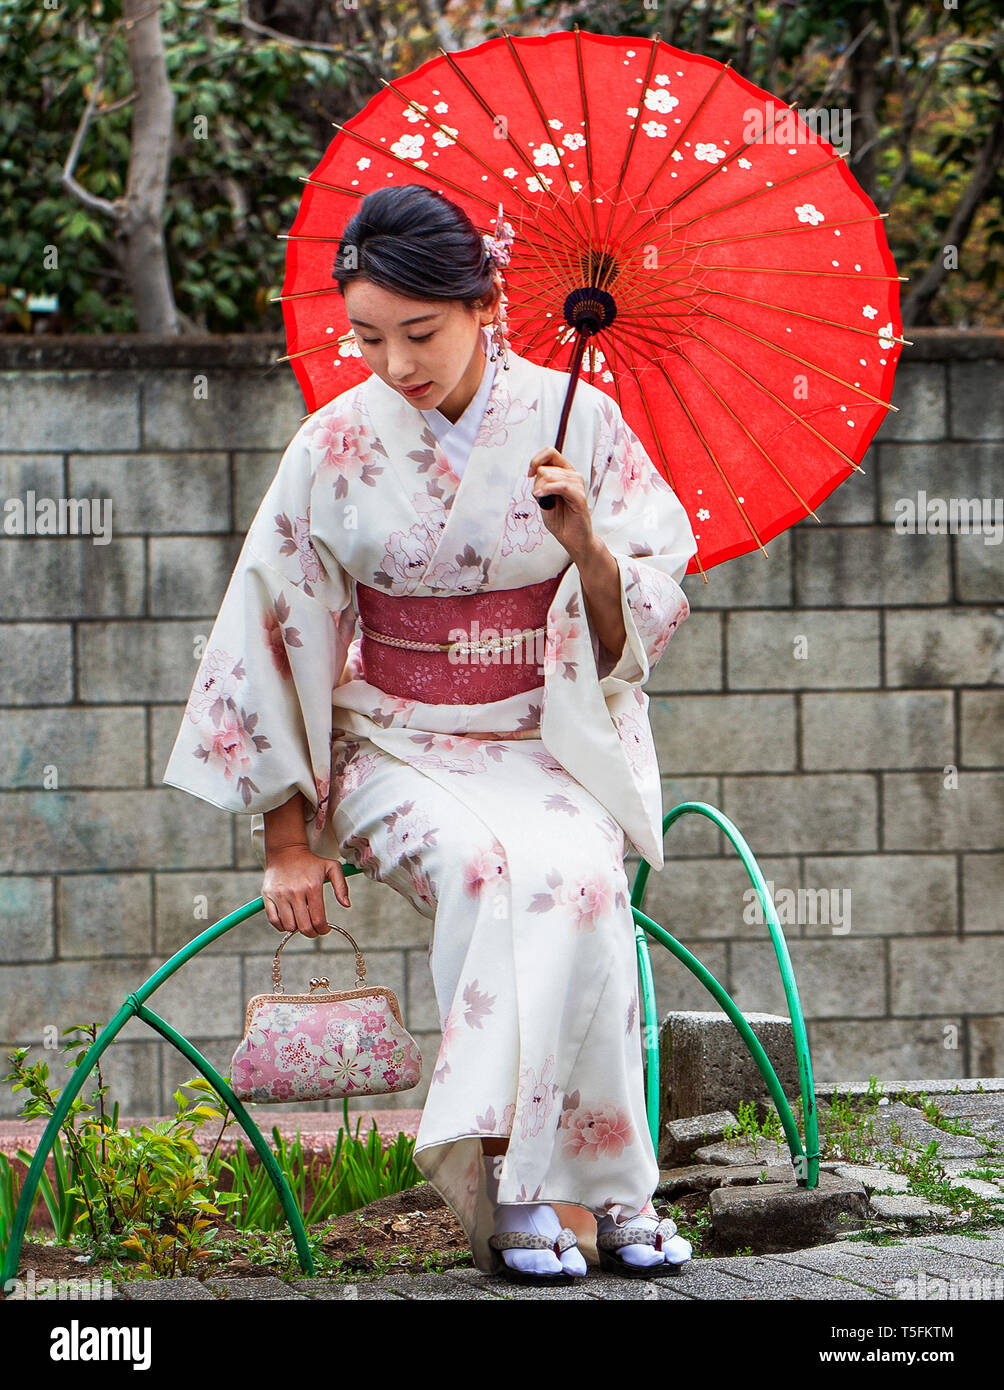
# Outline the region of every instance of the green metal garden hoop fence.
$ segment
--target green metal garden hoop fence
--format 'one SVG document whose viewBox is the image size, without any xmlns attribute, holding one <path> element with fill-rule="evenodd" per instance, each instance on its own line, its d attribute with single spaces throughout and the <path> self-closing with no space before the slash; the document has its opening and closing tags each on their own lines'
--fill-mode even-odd
<svg viewBox="0 0 1004 1390">
<path fill-rule="evenodd" d="M 805 1025 L 791 961 L 777 913 L 760 869 L 746 841 L 730 819 L 709 804 L 693 801 L 680 803 L 663 817 L 663 834 L 684 814 L 699 814 L 713 821 L 736 848 L 758 895 L 768 925 L 780 971 L 793 1030 L 805 1132 L 805 1148 L 774 1067 L 740 1010 L 714 976 L 675 937 L 640 910 L 650 868 L 643 860 L 630 893 L 639 966 L 646 1076 L 646 1109 L 653 1144 L 657 1149 L 660 1095 L 658 1033 L 654 986 L 646 933 L 669 950 L 706 987 L 736 1027 L 764 1079 L 784 1129 L 798 1184 L 811 1189 L 818 1184 L 818 1131 L 812 1074 Z M 42 1135 L 23 1184 L 4 1256 L 0 1287 L 16 1277 L 24 1235 L 44 1165 L 70 1107 L 102 1053 L 133 1016 L 144 1021 L 180 1051 L 215 1089 L 252 1143 L 275 1188 L 291 1231 L 303 1273 L 313 1276 L 315 1268 L 301 1214 L 289 1185 L 263 1135 L 228 1083 L 192 1043 L 146 1005 L 146 1000 L 177 970 L 222 935 L 265 908 L 261 896 L 216 922 L 178 951 L 126 999 L 76 1067 Z M 343 864 L 346 877 L 361 872 L 355 865 Z"/>
</svg>

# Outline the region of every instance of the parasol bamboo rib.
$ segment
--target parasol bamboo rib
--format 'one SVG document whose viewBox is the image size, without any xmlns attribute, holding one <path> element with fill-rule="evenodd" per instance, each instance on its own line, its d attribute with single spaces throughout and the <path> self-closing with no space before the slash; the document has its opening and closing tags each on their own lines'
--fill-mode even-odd
<svg viewBox="0 0 1004 1390">
<path fill-rule="evenodd" d="M 877 336 L 874 328 L 847 324 L 820 316 L 813 315 L 764 300 L 740 295 L 733 291 L 718 290 L 706 285 L 694 286 L 696 292 L 735 300 L 799 317 L 821 324 L 872 337 Z M 646 319 L 653 317 L 673 317 L 655 312 L 660 304 L 677 304 L 683 302 L 682 296 L 677 299 L 655 299 L 646 295 L 642 301 L 636 299 L 628 302 L 623 311 L 628 318 L 636 308 L 643 312 Z M 883 335 L 889 341 L 909 345 L 913 344 L 895 334 Z M 685 284 L 687 277 L 683 277 L 671 284 Z M 702 271 L 717 268 L 701 266 Z M 784 274 L 784 270 L 778 270 L 778 274 Z"/>
<path fill-rule="evenodd" d="M 754 339 L 763 345 L 774 349 L 783 355 L 838 383 L 849 390 L 856 390 L 874 403 L 884 408 L 898 413 L 898 408 L 860 387 L 856 387 L 845 379 L 827 371 L 819 365 L 799 356 L 780 345 L 764 338 L 734 321 L 726 319 L 706 309 L 694 310 L 704 317 L 714 319 Z M 707 338 L 702 341 L 711 342 Z"/>
<path fill-rule="evenodd" d="M 839 454 L 845 465 L 858 472 L 865 473 L 863 469 L 834 442 L 823 435 L 803 416 L 799 415 L 789 403 L 777 395 L 759 379 L 742 367 L 740 362 L 708 339 L 702 338 L 695 334 L 687 334 L 691 341 L 700 343 L 714 352 L 730 366 L 741 374 L 791 416 L 793 420 L 798 421 L 826 446 Z M 680 356 L 688 365 L 692 365 L 689 357 L 681 351 Z"/>
<path fill-rule="evenodd" d="M 639 199 L 646 197 L 672 157 L 681 142 L 731 66 L 731 59 L 729 59 L 706 91 L 701 96 L 689 119 L 678 134 L 675 141 L 667 150 L 662 160 L 650 176 L 648 182 L 639 194 Z M 664 211 L 663 205 L 659 204 L 659 217 Z M 641 106 L 640 101 L 638 109 L 640 116 Z M 635 118 L 636 126 L 639 118 Z"/>
<path fill-rule="evenodd" d="M 725 399 L 705 374 L 690 357 L 681 353 L 681 358 L 691 370 L 697 373 L 710 391 L 747 436 L 784 484 L 788 487 L 807 514 L 820 523 L 820 519 L 781 468 L 771 458 L 764 447 L 755 437 L 740 417 L 727 403 Z M 850 466 L 859 472 L 865 472 L 851 461 Z M 809 423 L 792 411 L 793 416 L 803 423 Z M 774 399 L 773 393 L 766 391 Z M 778 400 L 777 404 L 786 404 Z M 744 373 L 751 380 L 756 380 Z"/>
<path fill-rule="evenodd" d="M 652 235 L 646 244 L 655 246 L 658 250 L 665 249 L 678 259 L 687 254 L 695 255 L 700 250 L 711 245 L 743 242 L 769 237 L 794 235 L 820 230 L 831 230 L 867 221 L 874 222 L 879 217 L 869 217 L 841 223 L 814 226 L 808 223 L 800 223 L 796 226 L 715 239 L 699 242 L 678 238 L 678 229 L 667 228 L 662 236 Z M 885 280 L 901 280 L 908 277 L 892 276 L 875 276 L 846 272 L 847 278 L 879 278 Z M 782 273 L 818 273 L 814 271 L 786 271 Z M 626 248 L 625 242 L 617 250 L 623 254 Z M 741 269 L 726 265 L 721 269 Z"/>
<path fill-rule="evenodd" d="M 561 212 L 569 224 L 573 233 L 577 231 L 574 220 L 568 216 L 567 212 L 560 202 L 550 191 L 550 186 L 538 177 L 540 171 L 529 161 L 522 149 L 509 132 L 507 120 L 504 124 L 506 139 L 526 167 L 536 179 L 541 189 L 551 197 L 552 207 Z M 496 122 L 499 113 L 494 112 L 482 96 L 473 86 L 450 54 L 444 50 L 440 49 L 447 61 L 474 99 L 478 102 L 489 117 L 493 127 L 497 129 Z M 523 201 L 523 195 L 518 189 L 514 188 Z"/>
<path fill-rule="evenodd" d="M 876 336 L 876 329 L 851 325 L 819 316 L 810 314 L 763 300 L 740 295 L 732 291 L 717 290 L 703 285 L 699 291 L 704 294 L 731 299 L 809 320 L 816 323 L 872 337 Z M 910 345 L 914 345 L 896 334 L 883 335 L 887 341 Z"/>
<path fill-rule="evenodd" d="M 834 160 L 811 166 L 796 173 L 778 182 L 770 181 L 749 193 L 736 198 L 730 203 L 722 203 L 697 214 L 687 222 L 680 223 L 674 230 L 678 232 L 694 225 L 699 222 L 762 197 L 774 194 L 787 185 L 828 169 L 845 156 L 838 156 Z M 639 233 L 643 231 L 644 227 L 637 229 Z M 888 214 L 877 214 L 879 218 Z"/>
<path fill-rule="evenodd" d="M 548 124 L 548 120 L 535 90 L 529 81 L 524 67 L 516 51 L 508 34 L 503 34 L 508 50 L 521 76 L 523 83 L 540 119 L 542 128 L 548 143 L 553 145 L 552 132 Z M 574 195 L 566 166 L 558 154 L 558 166 L 562 171 L 572 204 L 573 208 L 577 206 L 579 201 Z M 579 230 L 572 219 L 572 224 L 578 234 Z M 535 169 L 535 176 L 539 177 L 539 171 Z M 588 236 L 588 228 L 584 233 Z"/>
<path fill-rule="evenodd" d="M 496 217 L 498 200 L 489 200 L 479 194 L 470 192 L 447 177 L 441 175 L 432 182 L 444 183 L 453 190 L 487 206 Z M 381 146 L 373 144 L 367 137 L 356 137 L 366 141 L 369 147 L 403 165 L 413 177 L 417 174 L 426 177 L 426 170 L 416 170 L 412 164 L 393 155 Z M 323 181 L 300 175 L 300 181 L 308 185 L 329 191 L 344 192 L 339 186 L 328 184 Z M 525 236 L 525 227 L 521 222 L 520 227 L 521 236 L 526 244 L 531 244 L 531 239 Z M 555 242 L 545 237 L 546 245 L 550 248 Z M 361 197 L 367 196 L 354 190 Z M 539 225 L 535 230 L 542 231 Z"/>
<path fill-rule="evenodd" d="M 689 422 L 725 486 L 728 490 L 747 529 L 764 555 L 769 555 L 742 503 L 740 503 L 728 477 L 718 459 L 672 379 L 661 366 L 661 362 L 657 364 L 664 376 L 680 407 L 686 415 Z"/>
<path fill-rule="evenodd" d="M 392 83 L 385 81 L 384 85 L 390 89 L 397 96 L 422 115 L 423 119 L 437 126 L 440 131 L 447 135 L 451 142 L 456 144 L 494 178 L 498 178 L 498 172 L 496 168 L 490 165 L 478 155 L 466 141 L 460 137 L 459 130 L 456 134 L 452 134 L 452 129 L 449 131 L 440 123 L 433 118 L 430 118 L 427 113 L 421 111 L 421 107 L 398 91 Z M 507 185 L 518 195 L 521 205 L 526 208 L 532 209 L 535 214 L 538 210 L 538 206 L 530 202 L 515 185 Z M 537 180 L 538 184 L 541 188 L 545 188 L 539 176 L 539 171 L 529 162 L 528 158 L 519 151 L 526 167 L 530 169 L 533 175 Z M 490 107 L 482 100 L 478 97 L 483 109 L 489 116 L 492 122 L 493 128 L 496 120 L 496 113 L 492 113 Z M 515 142 L 509 134 L 508 129 L 506 125 L 507 138 L 514 148 L 519 149 Z M 457 72 L 458 70 L 453 62 L 451 56 L 441 49 L 444 54 Z M 450 186 L 457 189 L 462 192 L 467 192 L 451 181 L 443 180 L 445 182 L 450 182 Z M 554 205 L 564 212 L 564 210 L 556 199 L 553 199 Z M 554 237 L 560 247 L 562 245 L 555 232 Z M 572 223 L 573 230 L 576 228 L 573 220 L 569 219 Z M 571 275 L 571 266 L 569 266 L 568 271 Z M 497 198 L 494 203 L 497 207 Z M 469 89 L 473 91 L 468 82 Z"/>
<path fill-rule="evenodd" d="M 636 141 L 639 123 L 636 119 L 632 125 L 628 142 L 623 156 L 615 190 L 610 205 L 606 228 L 600 248 L 601 257 L 602 277 L 598 287 L 608 290 L 614 273 L 613 259 L 609 255 L 610 238 L 614 219 L 618 208 L 621 204 L 621 198 L 625 177 Z M 643 81 L 643 96 L 647 90 L 658 46 L 657 42 L 653 42 L 650 51 L 647 69 Z"/>
<path fill-rule="evenodd" d="M 583 65 L 581 39 L 578 25 L 575 25 L 575 49 L 584 126 L 587 169 L 587 184 L 590 190 L 594 187 L 595 181 L 593 169 L 592 152 L 591 125 L 589 111 L 587 87 Z M 599 240 L 599 225 L 595 205 L 590 197 L 589 204 L 593 226 L 591 235 L 593 240 Z"/>
</svg>

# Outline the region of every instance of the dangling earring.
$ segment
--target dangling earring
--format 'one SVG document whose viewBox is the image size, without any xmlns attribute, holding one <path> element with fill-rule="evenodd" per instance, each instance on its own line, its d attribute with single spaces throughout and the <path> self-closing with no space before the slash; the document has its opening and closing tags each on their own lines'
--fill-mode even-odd
<svg viewBox="0 0 1004 1390">
<path fill-rule="evenodd" d="M 502 283 L 501 275 L 497 274 L 496 279 L 500 292 L 498 306 L 491 327 L 491 351 L 490 360 L 494 363 L 501 357 L 504 371 L 510 370 L 510 365 L 508 360 L 509 344 L 507 338 L 508 327 L 506 314 L 504 289 Z"/>
<path fill-rule="evenodd" d="M 487 254 L 496 266 L 496 282 L 499 288 L 499 301 L 495 317 L 492 322 L 491 349 L 491 362 L 502 358 L 504 370 L 509 371 L 507 332 L 506 297 L 500 267 L 509 264 L 515 233 L 510 223 L 504 219 L 503 206 L 499 201 L 497 217 L 493 233 L 483 233 L 483 240 Z"/>
</svg>

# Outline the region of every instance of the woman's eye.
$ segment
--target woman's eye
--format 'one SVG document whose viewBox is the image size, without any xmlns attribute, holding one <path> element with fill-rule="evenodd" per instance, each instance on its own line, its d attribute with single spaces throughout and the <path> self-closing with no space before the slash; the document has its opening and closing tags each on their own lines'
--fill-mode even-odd
<svg viewBox="0 0 1004 1390">
<path fill-rule="evenodd" d="M 434 335 L 435 329 L 429 333 L 421 337 L 410 337 L 408 340 L 422 342 L 427 341 Z M 380 341 L 376 339 L 361 338 L 358 340 L 368 345 L 376 344 Z"/>
</svg>

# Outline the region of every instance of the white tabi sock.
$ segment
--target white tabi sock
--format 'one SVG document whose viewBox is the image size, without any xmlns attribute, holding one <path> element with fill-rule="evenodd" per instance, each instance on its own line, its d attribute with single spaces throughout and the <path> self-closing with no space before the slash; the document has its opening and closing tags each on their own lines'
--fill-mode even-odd
<svg viewBox="0 0 1004 1390">
<path fill-rule="evenodd" d="M 562 1228 L 559 1218 L 551 1205 L 546 1203 L 497 1204 L 499 1178 L 495 1174 L 495 1160 L 502 1155 L 483 1155 L 484 1160 L 487 1195 L 495 1208 L 494 1230 L 497 1235 L 506 1232 L 523 1232 L 543 1235 L 555 1240 Z M 534 1274 L 557 1274 L 563 1270 L 573 1275 L 586 1275 L 587 1264 L 576 1246 L 561 1252 L 560 1260 L 553 1250 L 539 1249 L 508 1249 L 498 1252 L 509 1267 Z"/>
<path fill-rule="evenodd" d="M 666 1262 L 671 1263 L 684 1263 L 692 1257 L 692 1245 L 677 1233 L 664 1241 L 662 1252 L 647 1244 L 634 1244 L 620 1247 L 611 1253 L 632 1265 L 651 1266 Z M 636 1224 L 645 1226 L 648 1230 L 655 1230 L 660 1219 L 649 1215 L 628 1217 L 616 1223 L 608 1213 L 596 1216 L 598 1235 L 615 1230 L 618 1225 Z"/>
</svg>

